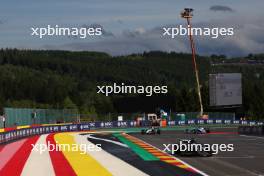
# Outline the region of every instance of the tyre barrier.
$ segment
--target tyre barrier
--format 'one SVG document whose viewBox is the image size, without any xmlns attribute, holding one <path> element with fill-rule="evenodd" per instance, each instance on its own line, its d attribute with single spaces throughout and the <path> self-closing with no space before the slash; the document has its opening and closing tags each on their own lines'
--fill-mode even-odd
<svg viewBox="0 0 264 176">
<path fill-rule="evenodd" d="M 264 135 L 264 125 L 260 126 L 259 126 L 253 125 L 255 126 L 239 126 L 238 129 L 238 133 L 240 134 L 251 135 L 255 135 L 259 136 Z"/>
</svg>

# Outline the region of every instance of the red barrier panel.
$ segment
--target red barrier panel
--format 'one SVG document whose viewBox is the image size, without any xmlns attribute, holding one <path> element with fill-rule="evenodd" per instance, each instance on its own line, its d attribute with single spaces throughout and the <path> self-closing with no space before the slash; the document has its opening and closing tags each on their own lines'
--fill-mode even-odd
<svg viewBox="0 0 264 176">
<path fill-rule="evenodd" d="M 4 132 L 12 131 L 17 129 L 17 127 L 11 127 L 7 128 L 4 128 Z"/>
</svg>

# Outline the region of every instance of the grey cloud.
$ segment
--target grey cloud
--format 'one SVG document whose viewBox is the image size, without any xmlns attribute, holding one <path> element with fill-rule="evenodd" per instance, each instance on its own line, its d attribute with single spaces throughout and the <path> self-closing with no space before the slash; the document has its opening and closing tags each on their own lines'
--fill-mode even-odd
<svg viewBox="0 0 264 176">
<path fill-rule="evenodd" d="M 122 24 L 124 23 L 123 20 L 119 19 L 118 18 L 117 23 Z"/>
<path fill-rule="evenodd" d="M 130 31 L 132 30 L 124 30 L 123 32 L 123 36 L 130 38 L 133 38 L 138 37 L 146 33 L 145 29 L 143 28 L 139 28 L 137 29 Z"/>
<path fill-rule="evenodd" d="M 138 36 L 140 34 L 134 31 L 126 30 L 124 30 L 123 33 L 123 35 L 129 38 L 134 38 Z"/>
<path fill-rule="evenodd" d="M 0 19 L 0 25 L 2 25 L 8 22 L 7 21 L 6 19 L 5 19 Z"/>
<path fill-rule="evenodd" d="M 161 51 L 190 52 L 188 37 L 184 36 L 178 36 L 174 39 L 162 36 L 162 27 L 175 27 L 180 25 L 178 24 L 173 24 L 171 25 L 162 26 L 146 30 L 141 28 L 134 30 L 125 30 L 122 34 L 117 36 L 114 38 L 105 38 L 100 41 L 77 43 L 70 43 L 59 46 L 50 46 L 51 49 L 78 50 L 100 51 L 115 55 L 125 55 L 135 53 L 141 53 L 145 51 L 159 50 Z M 264 19 L 260 19 L 250 20 L 246 22 L 241 19 L 226 20 L 216 20 L 207 22 L 195 23 L 192 26 L 199 27 L 234 27 L 235 35 L 233 36 L 222 36 L 217 39 L 213 39 L 207 36 L 195 36 L 195 41 L 197 50 L 197 54 L 203 55 L 220 54 L 224 54 L 228 56 L 244 56 L 250 53 L 263 53 L 264 49 L 264 35 L 263 37 L 264 30 L 263 25 Z"/>
<path fill-rule="evenodd" d="M 217 5 L 213 5 L 215 6 L 211 6 L 210 9 L 212 11 L 220 11 L 229 12 L 233 12 L 235 11 L 231 8 L 227 6 Z"/>
<path fill-rule="evenodd" d="M 187 52 L 187 50 L 184 44 L 178 40 L 177 41 L 173 40 L 169 40 L 163 39 L 159 37 L 141 36 L 138 36 L 134 38 L 130 38 L 122 36 L 119 37 L 114 40 L 113 39 L 109 39 L 97 42 L 81 43 L 71 43 L 60 46 L 46 46 L 46 49 L 52 49 L 73 50 L 81 51 L 85 50 L 92 51 L 97 51 L 106 52 L 112 55 L 126 55 L 134 53 L 142 53 L 146 51 L 159 50 L 170 52 L 171 51 L 176 51 L 180 52 L 183 51 Z"/>
<path fill-rule="evenodd" d="M 114 37 L 114 34 L 112 32 L 108 31 L 106 31 L 102 25 L 96 23 L 89 25 L 84 24 L 80 27 L 89 28 L 101 28 L 102 30 L 102 35 L 106 37 Z"/>
</svg>

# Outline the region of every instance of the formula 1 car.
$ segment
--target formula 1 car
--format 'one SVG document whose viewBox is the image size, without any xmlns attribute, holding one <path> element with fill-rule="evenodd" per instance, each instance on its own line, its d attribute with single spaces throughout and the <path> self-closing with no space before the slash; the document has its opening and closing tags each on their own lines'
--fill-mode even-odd
<svg viewBox="0 0 264 176">
<path fill-rule="evenodd" d="M 192 139 L 182 139 L 184 140 L 180 140 L 180 145 L 185 145 L 190 147 L 186 147 L 186 150 L 182 150 L 178 149 L 177 151 L 172 151 L 174 152 L 170 154 L 176 155 L 183 156 L 196 156 L 205 157 L 209 157 L 213 155 L 213 152 L 209 149 L 204 147 L 203 144 L 198 143 L 196 140 Z"/>
<path fill-rule="evenodd" d="M 141 134 L 161 134 L 161 132 L 159 128 L 157 127 L 153 127 L 146 129 L 142 129 L 141 132 Z"/>
<path fill-rule="evenodd" d="M 210 133 L 210 129 L 209 128 L 199 127 L 197 128 L 187 129 L 186 128 L 185 133 L 190 134 L 203 134 Z"/>
</svg>

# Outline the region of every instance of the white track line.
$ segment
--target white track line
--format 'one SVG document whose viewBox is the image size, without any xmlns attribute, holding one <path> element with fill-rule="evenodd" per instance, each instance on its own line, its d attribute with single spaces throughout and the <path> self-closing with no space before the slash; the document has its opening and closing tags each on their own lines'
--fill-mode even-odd
<svg viewBox="0 0 264 176">
<path fill-rule="evenodd" d="M 252 156 L 228 156 L 224 157 L 226 156 L 221 157 L 220 156 L 218 157 L 207 158 L 210 159 L 219 159 L 217 158 L 222 159 L 252 159 L 256 157 Z"/>
<path fill-rule="evenodd" d="M 195 168 L 187 163 L 176 157 L 168 153 L 166 154 L 168 154 L 172 157 L 178 160 L 192 169 L 198 173 L 204 176 L 210 176 L 205 173 Z M 139 141 L 143 141 L 142 142 L 147 144 L 160 151 L 164 153 L 165 153 L 165 152 L 154 146 L 138 138 L 133 136 L 135 138 L 139 140 Z"/>
<path fill-rule="evenodd" d="M 239 135 L 243 137 L 253 138 L 260 139 L 264 139 L 264 137 L 253 136 L 245 135 Z"/>
<path fill-rule="evenodd" d="M 21 175 L 24 176 L 51 176 L 55 175 L 53 167 L 48 150 L 44 151 L 41 155 L 40 152 L 35 150 L 33 150 L 30 155 L 24 167 Z M 47 135 L 41 135 L 36 144 L 46 144 L 46 139 Z"/>
<path fill-rule="evenodd" d="M 95 159 L 103 166 L 115 176 L 148 176 L 147 174 L 134 167 L 120 159 L 107 152 L 103 150 L 99 151 L 87 151 L 87 154 L 91 156 Z M 87 140 L 87 136 L 85 136 L 79 135 L 75 133 L 76 134 L 72 134 L 75 138 L 76 143 L 78 144 L 82 144 L 91 145 L 95 146 L 96 145 Z"/>
<path fill-rule="evenodd" d="M 99 138 L 95 137 L 90 134 L 88 134 L 87 137 L 93 139 L 99 140 L 112 143 L 120 146 L 128 148 L 129 147 L 125 144 L 121 143 L 120 142 L 107 139 Z"/>
</svg>

